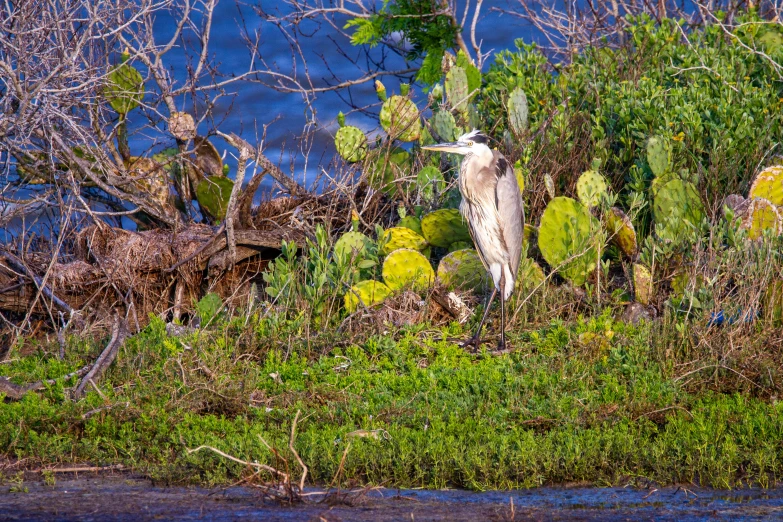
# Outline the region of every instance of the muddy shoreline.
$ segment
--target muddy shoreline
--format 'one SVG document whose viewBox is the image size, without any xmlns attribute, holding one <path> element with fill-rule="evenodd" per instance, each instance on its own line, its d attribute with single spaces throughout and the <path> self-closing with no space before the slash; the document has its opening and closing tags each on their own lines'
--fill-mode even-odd
<svg viewBox="0 0 783 522">
<path fill-rule="evenodd" d="M 246 487 L 215 488 L 157 487 L 143 477 L 115 476 L 59 478 L 53 486 L 40 482 L 25 482 L 22 487 L 12 488 L 7 484 L 0 488 L 0 520 L 18 521 L 37 520 L 77 521 L 198 520 L 223 521 L 244 519 L 278 521 L 323 520 L 466 520 L 739 520 L 744 521 L 783 519 L 783 488 L 769 490 L 753 489 L 726 491 L 687 487 L 637 489 L 629 488 L 541 488 L 529 490 L 483 492 L 375 489 L 363 495 L 346 498 L 332 495 L 329 499 L 290 506 L 263 499 L 258 489 Z"/>
</svg>

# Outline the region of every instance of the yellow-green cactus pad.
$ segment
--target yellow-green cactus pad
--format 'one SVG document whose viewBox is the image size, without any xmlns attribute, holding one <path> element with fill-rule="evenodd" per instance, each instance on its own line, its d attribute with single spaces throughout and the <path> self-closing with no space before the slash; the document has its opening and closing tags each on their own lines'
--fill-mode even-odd
<svg viewBox="0 0 783 522">
<path fill-rule="evenodd" d="M 777 207 L 767 200 L 762 198 L 754 198 L 749 205 L 742 223 L 742 226 L 748 230 L 748 236 L 753 240 L 761 238 L 766 230 L 771 230 L 773 235 L 779 235 L 781 232 L 781 214 Z"/>
<path fill-rule="evenodd" d="M 595 170 L 587 170 L 578 179 L 576 185 L 577 194 L 580 202 L 590 208 L 598 206 L 601 200 L 602 196 L 608 192 L 608 186 L 604 177 Z"/>
<path fill-rule="evenodd" d="M 392 293 L 391 289 L 384 283 L 372 280 L 368 280 L 357 283 L 344 295 L 344 302 L 346 310 L 350 313 L 354 313 L 362 305 L 369 308 L 382 302 Z"/>
<path fill-rule="evenodd" d="M 423 217 L 422 222 L 422 230 L 425 238 L 433 246 L 446 248 L 453 243 L 459 241 L 471 241 L 471 237 L 467 227 L 459 211 L 455 209 L 441 209 L 430 213 Z"/>
<path fill-rule="evenodd" d="M 442 258 L 438 267 L 437 274 L 439 281 L 449 289 L 475 290 L 481 292 L 488 288 L 490 282 L 489 275 L 482 263 L 476 251 L 471 249 L 465 249 L 452 252 Z"/>
<path fill-rule="evenodd" d="M 616 207 L 612 207 L 606 214 L 604 218 L 604 225 L 610 241 L 617 246 L 626 257 L 633 258 L 636 254 L 638 250 L 637 236 L 632 222 L 622 210 Z"/>
<path fill-rule="evenodd" d="M 200 208 L 214 219 L 219 220 L 224 219 L 234 182 L 228 178 L 220 176 L 209 176 L 200 181 L 196 187 L 196 195 Z"/>
<path fill-rule="evenodd" d="M 366 157 L 368 147 L 366 135 L 358 128 L 353 126 L 340 127 L 335 136 L 335 146 L 337 151 L 344 160 L 351 163 L 361 161 Z"/>
<path fill-rule="evenodd" d="M 783 166 L 773 166 L 765 169 L 757 175 L 753 182 L 749 191 L 748 199 L 757 198 L 763 198 L 777 206 L 783 205 Z"/>
<path fill-rule="evenodd" d="M 463 113 L 466 112 L 469 99 L 469 91 L 467 75 L 463 68 L 455 66 L 448 71 L 444 84 L 447 98 L 451 107 Z"/>
<path fill-rule="evenodd" d="M 384 233 L 384 239 L 383 254 L 388 254 L 398 249 L 405 248 L 420 251 L 424 249 L 428 246 L 427 240 L 419 234 L 407 227 L 394 227 L 387 229 Z"/>
<path fill-rule="evenodd" d="M 370 238 L 360 232 L 350 231 L 343 234 L 336 242 L 334 248 L 335 253 L 342 259 L 350 259 L 354 257 L 362 257 L 366 252 L 368 247 L 371 243 Z"/>
<path fill-rule="evenodd" d="M 125 115 L 138 106 L 143 98 L 145 88 L 143 78 L 140 72 L 134 67 L 128 63 L 123 63 L 113 67 L 107 78 L 108 81 L 104 89 L 103 93 L 111 106 L 117 113 Z"/>
<path fill-rule="evenodd" d="M 432 202 L 436 196 L 444 191 L 446 187 L 446 183 L 442 174 L 439 169 L 431 165 L 425 167 L 418 173 L 416 183 L 417 188 L 423 200 L 427 202 Z"/>
<path fill-rule="evenodd" d="M 469 242 L 465 241 L 459 241 L 449 245 L 448 250 L 449 253 L 459 250 L 469 249 L 473 249 L 473 244 Z"/>
<path fill-rule="evenodd" d="M 417 107 L 414 102 L 403 96 L 396 95 L 390 97 L 383 103 L 379 117 L 381 123 L 385 131 L 391 136 L 402 141 L 407 142 L 418 140 L 421 132 L 421 124 Z"/>
<path fill-rule="evenodd" d="M 387 256 L 383 264 L 382 273 L 384 281 L 388 287 L 394 290 L 404 287 L 411 287 L 418 291 L 426 290 L 434 280 L 435 275 L 431 265 L 426 257 L 416 250 L 403 248 L 394 251 Z"/>
<path fill-rule="evenodd" d="M 456 139 L 456 134 L 457 128 L 455 120 L 452 114 L 447 110 L 440 110 L 435 113 L 430 121 L 430 123 L 435 132 L 443 142 L 450 142 Z"/>
<path fill-rule="evenodd" d="M 653 283 L 652 276 L 648 268 L 640 264 L 633 264 L 633 280 L 634 284 L 635 300 L 642 305 L 649 305 L 653 294 Z"/>
<path fill-rule="evenodd" d="M 596 248 L 596 240 L 599 224 L 586 207 L 577 201 L 567 197 L 557 197 L 549 202 L 541 218 L 538 234 L 539 249 L 550 267 L 577 286 L 583 285 L 591 273 L 595 270 L 597 261 Z"/>
</svg>

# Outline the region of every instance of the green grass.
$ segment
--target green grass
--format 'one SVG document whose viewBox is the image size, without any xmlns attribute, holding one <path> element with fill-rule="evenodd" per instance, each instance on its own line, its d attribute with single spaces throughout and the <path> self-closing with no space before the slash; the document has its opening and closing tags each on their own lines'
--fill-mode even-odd
<svg viewBox="0 0 783 522">
<path fill-rule="evenodd" d="M 62 384 L 0 406 L 0 456 L 25 460 L 29 467 L 65 462 L 88 462 L 98 465 L 122 463 L 165 483 L 226 484 L 247 473 L 242 467 L 207 451 L 188 455 L 186 450 L 206 443 L 241 459 L 281 465 L 260 440 L 259 434 L 286 457 L 290 427 L 296 411 L 301 410 L 295 445 L 316 484 L 329 484 L 334 477 L 349 443 L 340 480 L 343 485 L 370 484 L 405 487 L 513 488 L 578 482 L 598 485 L 691 482 L 716 487 L 773 486 L 783 470 L 783 404 L 751 394 L 722 394 L 703 387 L 687 388 L 676 377 L 676 362 L 661 355 L 660 343 L 652 342 L 652 326 L 630 327 L 603 316 L 566 325 L 558 321 L 540 330 L 512 334 L 516 351 L 510 355 L 470 354 L 442 338 L 461 333 L 458 325 L 444 330 L 410 328 L 331 350 L 328 355 L 305 357 L 300 345 L 269 341 L 270 318 L 237 319 L 214 330 L 179 339 L 168 339 L 158 319 L 127 343 L 100 387 L 105 399 L 92 390 L 82 402 L 66 401 Z M 94 358 L 101 345 L 71 341 L 66 361 L 60 362 L 43 346 L 0 367 L 0 373 L 21 382 L 64 375 Z M 349 437 L 354 430 L 386 430 L 389 438 Z"/>
</svg>

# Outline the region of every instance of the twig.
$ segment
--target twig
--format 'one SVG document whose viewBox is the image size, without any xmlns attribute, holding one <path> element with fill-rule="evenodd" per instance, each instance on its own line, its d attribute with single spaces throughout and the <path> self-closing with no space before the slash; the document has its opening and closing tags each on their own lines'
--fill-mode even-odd
<svg viewBox="0 0 783 522">
<path fill-rule="evenodd" d="M 27 392 L 39 390 L 55 384 L 59 381 L 66 381 L 74 377 L 81 377 L 89 371 L 90 366 L 86 366 L 76 371 L 56 379 L 43 380 L 33 383 L 25 385 L 18 385 L 13 383 L 6 377 L 0 377 L 0 393 L 5 393 L 7 398 L 15 400 L 21 399 Z"/>
<path fill-rule="evenodd" d="M 124 319 L 116 318 L 113 326 L 111 339 L 88 373 L 84 377 L 74 392 L 73 398 L 77 400 L 83 397 L 86 386 L 92 381 L 98 380 L 105 369 L 110 366 L 116 357 L 120 347 L 124 342 L 128 334 Z"/>
<path fill-rule="evenodd" d="M 303 470 L 302 476 L 301 476 L 299 484 L 299 490 L 300 492 L 304 490 L 304 484 L 308 473 L 308 469 L 298 453 L 295 449 L 293 444 L 295 439 L 295 432 L 301 410 L 297 410 L 291 429 L 291 433 L 289 441 L 289 448 L 296 458 Z"/>
</svg>

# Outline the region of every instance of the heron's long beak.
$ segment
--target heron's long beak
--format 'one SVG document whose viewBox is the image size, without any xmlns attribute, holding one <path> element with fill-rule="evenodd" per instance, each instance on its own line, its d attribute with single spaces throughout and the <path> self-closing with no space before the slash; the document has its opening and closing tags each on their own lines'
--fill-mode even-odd
<svg viewBox="0 0 783 522">
<path fill-rule="evenodd" d="M 425 150 L 429 150 L 433 151 L 442 152 L 458 153 L 466 147 L 467 147 L 467 144 L 462 142 L 453 142 L 449 143 L 445 143 L 432 145 L 422 146 L 421 148 Z"/>
</svg>

